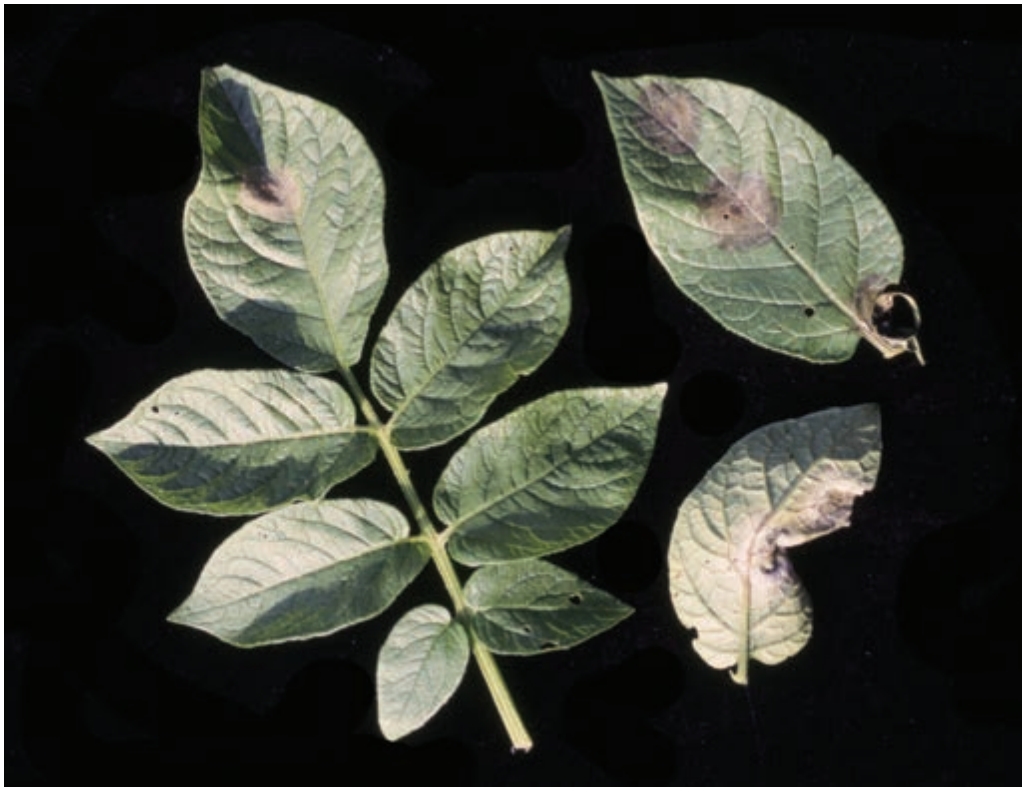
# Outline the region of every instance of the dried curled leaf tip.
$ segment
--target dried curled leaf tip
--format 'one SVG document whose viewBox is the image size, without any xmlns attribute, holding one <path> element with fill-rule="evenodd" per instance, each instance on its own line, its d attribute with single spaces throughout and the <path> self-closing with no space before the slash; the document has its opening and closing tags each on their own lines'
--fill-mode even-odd
<svg viewBox="0 0 1027 792">
<path fill-rule="evenodd" d="M 908 352 L 913 353 L 920 365 L 926 364 L 917 336 L 921 325 L 921 317 L 917 301 L 909 294 L 899 291 L 895 285 L 887 284 L 883 279 L 872 276 L 862 281 L 857 290 L 856 305 L 858 314 L 864 325 L 864 334 L 889 358 Z"/>
</svg>

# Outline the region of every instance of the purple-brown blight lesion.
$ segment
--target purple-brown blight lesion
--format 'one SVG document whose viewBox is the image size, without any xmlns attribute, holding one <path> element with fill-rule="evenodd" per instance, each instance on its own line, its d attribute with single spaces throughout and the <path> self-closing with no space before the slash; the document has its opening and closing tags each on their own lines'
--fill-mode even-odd
<svg viewBox="0 0 1027 792">
<path fill-rule="evenodd" d="M 697 147 L 701 131 L 700 104 L 692 93 L 680 86 L 672 84 L 652 82 L 644 87 L 638 99 L 639 112 L 633 120 L 633 126 L 640 137 L 654 148 L 667 155 L 678 156 L 693 153 Z"/>
<path fill-rule="evenodd" d="M 745 172 L 735 176 L 729 176 L 724 179 L 714 178 L 705 191 L 698 199 L 701 220 L 704 226 L 718 236 L 718 247 L 730 250 L 742 250 L 762 244 L 770 240 L 779 226 L 781 209 L 766 180 L 760 173 Z"/>
<path fill-rule="evenodd" d="M 301 191 L 298 182 L 288 170 L 283 168 L 274 171 L 265 166 L 250 167 L 243 173 L 241 188 L 239 194 L 239 204 L 249 212 L 265 219 L 276 222 L 286 222 L 295 218 L 298 214 L 301 202 Z"/>
</svg>

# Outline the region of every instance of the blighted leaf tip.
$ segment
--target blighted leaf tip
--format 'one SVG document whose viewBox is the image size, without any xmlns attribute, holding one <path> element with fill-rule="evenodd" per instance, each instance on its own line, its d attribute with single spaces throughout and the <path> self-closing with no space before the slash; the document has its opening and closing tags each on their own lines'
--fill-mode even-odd
<svg viewBox="0 0 1027 792">
<path fill-rule="evenodd" d="M 855 304 L 858 315 L 862 323 L 861 334 L 888 359 L 907 352 L 912 353 L 920 365 L 926 364 L 917 336 L 921 325 L 921 314 L 916 300 L 883 277 L 871 275 L 858 284 Z"/>
</svg>

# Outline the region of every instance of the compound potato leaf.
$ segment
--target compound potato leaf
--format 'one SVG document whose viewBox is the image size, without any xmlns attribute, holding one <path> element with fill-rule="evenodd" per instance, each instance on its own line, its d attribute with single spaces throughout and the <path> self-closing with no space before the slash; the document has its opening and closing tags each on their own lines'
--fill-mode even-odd
<svg viewBox="0 0 1027 792">
<path fill-rule="evenodd" d="M 620 79 L 597 75 L 624 174 L 641 226 L 653 250 L 678 287 L 728 329 L 764 347 L 815 362 L 837 362 L 850 358 L 862 336 L 888 358 L 907 350 L 921 356 L 914 336 L 890 337 L 876 329 L 881 317 L 895 302 L 889 287 L 900 279 L 903 255 L 901 239 L 884 205 L 847 162 L 832 152 L 826 140 L 793 113 L 750 89 L 710 79 L 681 79 L 651 76 Z M 919 318 L 912 298 L 902 294 L 903 302 Z"/>
<path fill-rule="evenodd" d="M 734 679 L 746 684 L 750 658 L 774 665 L 801 651 L 813 629 L 810 599 L 796 576 L 785 550 L 848 525 L 855 498 L 874 487 L 882 451 L 878 405 L 867 404 L 848 408 L 836 408 L 760 428 L 736 443 L 683 502 L 672 534 L 668 558 L 671 596 L 679 619 L 687 627 L 698 630 L 693 646 L 706 663 L 715 668 L 735 666 Z"/>
<path fill-rule="evenodd" d="M 565 649 L 587 640 L 619 623 L 633 612 L 631 608 L 614 597 L 586 583 L 573 574 L 545 561 L 530 559 L 482 567 L 472 574 L 465 586 L 471 628 L 477 640 L 496 654 L 529 655 Z"/>
<path fill-rule="evenodd" d="M 378 443 L 369 432 L 355 424 L 354 405 L 340 386 L 317 376 L 280 370 L 198 371 L 171 380 L 137 405 L 121 422 L 88 438 L 138 485 L 161 502 L 181 510 L 222 515 L 258 513 L 294 500 L 317 498 L 373 461 Z"/>
<path fill-rule="evenodd" d="M 188 599 L 168 617 L 170 621 L 206 631 L 232 645 L 247 647 L 322 636 L 367 619 L 383 611 L 421 571 L 431 555 L 425 542 L 409 538 L 409 526 L 400 512 L 389 505 L 371 500 L 332 500 L 291 505 L 251 521 L 229 537 L 212 555 Z"/>
<path fill-rule="evenodd" d="M 203 71 L 199 117 L 203 162 L 199 181 L 186 206 L 184 222 L 186 248 L 195 273 L 219 316 L 285 364 L 307 371 L 327 371 L 339 364 L 350 366 L 359 361 L 369 321 L 388 277 L 383 235 L 384 185 L 376 160 L 360 133 L 339 112 L 317 101 L 267 84 L 227 65 Z"/>
<path fill-rule="evenodd" d="M 421 727 L 449 700 L 463 679 L 470 653 L 468 637 L 463 627 L 452 619 L 445 607 L 429 604 L 415 608 L 402 617 L 389 634 L 380 652 L 377 669 L 377 690 L 379 725 L 384 736 L 390 740 L 398 740 Z"/>
<path fill-rule="evenodd" d="M 494 234 L 461 246 L 440 257 L 409 289 L 394 310 L 372 353 L 371 384 L 377 398 L 394 413 L 388 425 L 393 441 L 401 449 L 423 448 L 441 443 L 476 425 L 495 397 L 521 377 L 535 370 L 555 349 L 567 326 L 570 309 L 570 287 L 563 259 L 569 239 L 569 228 L 553 233 L 524 231 Z"/>
<path fill-rule="evenodd" d="M 448 463 L 434 491 L 434 510 L 447 526 L 447 548 L 454 559 L 469 566 L 542 556 L 588 541 L 613 524 L 630 504 L 645 474 L 653 448 L 665 384 L 634 388 L 592 388 L 558 392 L 534 401 L 474 433 Z"/>
</svg>

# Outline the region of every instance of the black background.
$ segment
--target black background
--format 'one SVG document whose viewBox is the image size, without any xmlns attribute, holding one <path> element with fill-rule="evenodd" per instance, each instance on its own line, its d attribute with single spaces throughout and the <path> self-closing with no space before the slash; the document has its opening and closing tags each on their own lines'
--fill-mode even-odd
<svg viewBox="0 0 1027 792">
<path fill-rule="evenodd" d="M 837 15 L 727 9 L 648 12 L 580 7 L 548 12 L 478 10 L 273 12 L 7 8 L 6 12 L 6 483 L 5 782 L 58 784 L 961 783 L 1020 783 L 1020 249 L 1020 12 L 854 10 Z M 627 516 L 603 537 L 556 559 L 638 609 L 628 622 L 571 652 L 500 661 L 537 745 L 531 754 L 513 756 L 476 671 L 432 724 L 399 745 L 385 742 L 374 725 L 373 672 L 377 647 L 406 606 L 443 595 L 429 572 L 383 617 L 319 641 L 244 652 L 163 620 L 188 592 L 209 553 L 240 522 L 175 513 L 151 501 L 81 439 L 115 421 L 163 381 L 197 367 L 274 366 L 245 338 L 218 322 L 189 271 L 180 235 L 181 212 L 199 167 L 194 121 L 200 68 L 224 62 L 336 106 L 361 128 L 380 160 L 388 189 L 387 237 L 392 273 L 372 334 L 403 290 L 436 254 L 489 231 L 574 224 L 569 257 L 574 305 L 571 328 L 553 358 L 497 401 L 487 418 L 559 387 L 666 380 L 670 386 L 651 470 Z M 748 84 L 801 114 L 873 185 L 896 219 L 906 245 L 904 284 L 921 302 L 926 369 L 905 358 L 887 363 L 865 344 L 847 364 L 822 368 L 761 350 L 728 333 L 675 290 L 642 242 L 589 70 L 618 74 L 706 75 Z M 831 406 L 874 400 L 882 405 L 885 451 L 878 487 L 856 505 L 854 527 L 793 552 L 815 606 L 815 636 L 803 652 L 780 667 L 755 666 L 748 691 L 701 664 L 671 610 L 663 556 L 678 503 L 735 439 L 764 424 Z M 380 463 L 339 489 L 399 501 Z M 409 457 L 424 493 L 456 444 Z"/>
</svg>

